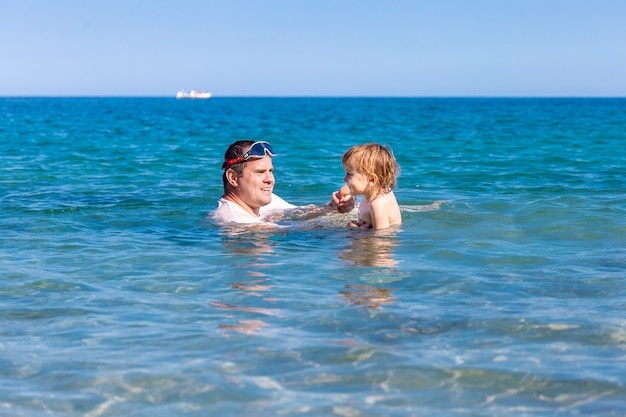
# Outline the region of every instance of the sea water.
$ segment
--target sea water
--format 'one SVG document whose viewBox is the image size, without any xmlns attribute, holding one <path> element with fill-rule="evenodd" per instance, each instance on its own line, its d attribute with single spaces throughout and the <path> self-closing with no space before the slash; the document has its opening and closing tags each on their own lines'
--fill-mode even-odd
<svg viewBox="0 0 626 417">
<path fill-rule="evenodd" d="M 626 99 L 222 98 L 200 101 L 179 101 L 169 98 L 0 98 L 0 416 L 44 416 L 485 416 L 626 415 Z M 285 217 L 272 227 L 223 227 L 206 218 L 222 193 L 220 165 L 227 145 L 241 139 L 269 140 L 275 149 L 275 192 L 292 204 L 322 206 L 342 183 L 341 154 L 352 145 L 374 141 L 391 146 L 402 169 L 395 193 L 404 213 L 402 227 L 378 232 L 345 228 L 355 214 L 324 213 L 312 218 Z"/>
</svg>

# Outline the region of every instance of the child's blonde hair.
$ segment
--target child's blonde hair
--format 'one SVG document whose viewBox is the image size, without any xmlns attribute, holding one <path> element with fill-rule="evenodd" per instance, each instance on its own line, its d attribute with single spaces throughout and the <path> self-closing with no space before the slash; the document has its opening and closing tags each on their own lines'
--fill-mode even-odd
<svg viewBox="0 0 626 417">
<path fill-rule="evenodd" d="M 391 148 L 374 143 L 353 146 L 343 154 L 342 161 L 343 166 L 349 170 L 352 169 L 364 174 L 374 175 L 377 177 L 376 188 L 376 192 L 385 194 L 391 192 L 397 184 L 397 178 L 400 172 L 400 168 L 396 161 Z"/>
</svg>

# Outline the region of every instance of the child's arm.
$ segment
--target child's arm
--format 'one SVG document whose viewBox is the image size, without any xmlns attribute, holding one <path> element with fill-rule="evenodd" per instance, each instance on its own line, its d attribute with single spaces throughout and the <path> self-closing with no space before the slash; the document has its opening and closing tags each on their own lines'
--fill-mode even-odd
<svg viewBox="0 0 626 417">
<path fill-rule="evenodd" d="M 384 229 L 390 227 L 389 216 L 385 210 L 378 210 L 372 207 L 372 211 L 371 216 L 372 221 L 371 228 L 375 230 Z"/>
<path fill-rule="evenodd" d="M 393 225 L 401 224 L 401 217 L 400 210 L 394 195 L 391 193 L 371 201 L 370 212 L 371 225 L 373 229 L 378 230 L 387 228 Z"/>
</svg>

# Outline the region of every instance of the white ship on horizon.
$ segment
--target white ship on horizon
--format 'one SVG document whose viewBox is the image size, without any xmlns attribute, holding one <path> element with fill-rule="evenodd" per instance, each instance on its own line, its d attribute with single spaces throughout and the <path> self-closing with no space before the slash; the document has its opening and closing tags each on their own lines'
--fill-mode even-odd
<svg viewBox="0 0 626 417">
<path fill-rule="evenodd" d="M 200 91 L 192 90 L 188 92 L 184 90 L 181 90 L 177 92 L 176 97 L 178 99 L 207 99 L 211 97 L 212 96 L 211 92 L 205 92 L 201 90 Z"/>
</svg>

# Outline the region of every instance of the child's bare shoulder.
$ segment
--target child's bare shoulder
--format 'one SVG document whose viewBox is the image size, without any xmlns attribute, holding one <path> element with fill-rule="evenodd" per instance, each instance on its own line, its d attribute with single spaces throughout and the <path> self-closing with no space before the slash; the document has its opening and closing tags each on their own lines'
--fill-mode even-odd
<svg viewBox="0 0 626 417">
<path fill-rule="evenodd" d="M 393 192 L 390 192 L 376 199 L 372 203 L 372 210 L 375 214 L 375 217 L 381 222 L 385 224 L 383 227 L 394 226 L 402 223 L 402 217 L 400 208 Z"/>
<path fill-rule="evenodd" d="M 396 198 L 393 192 L 389 192 L 380 196 L 372 201 L 371 204 L 373 208 L 383 209 L 388 208 L 393 208 L 399 205 L 398 204 Z"/>
</svg>

